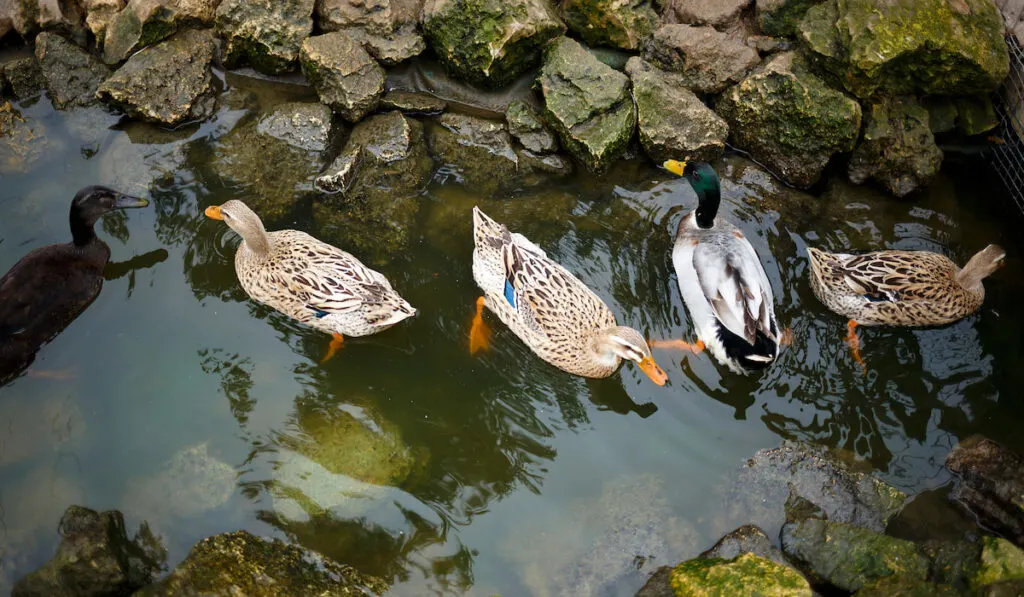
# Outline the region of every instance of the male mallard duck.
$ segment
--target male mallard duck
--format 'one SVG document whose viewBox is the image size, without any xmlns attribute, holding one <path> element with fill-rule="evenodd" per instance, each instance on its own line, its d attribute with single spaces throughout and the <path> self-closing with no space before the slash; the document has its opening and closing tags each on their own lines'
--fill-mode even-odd
<svg viewBox="0 0 1024 597">
<path fill-rule="evenodd" d="M 296 320 L 333 335 L 327 354 L 321 362 L 328 360 L 342 345 L 344 336 L 363 336 L 382 331 L 415 314 L 416 310 L 397 293 L 383 275 L 367 267 L 352 255 L 300 231 L 294 230 L 266 231 L 259 217 L 243 201 L 231 200 L 219 206 L 210 206 L 204 211 L 207 217 L 223 221 L 243 239 L 235 255 L 235 269 L 241 285 L 250 297 Z"/>
<path fill-rule="evenodd" d="M 672 256 L 681 294 L 691 319 L 697 330 L 698 342 L 692 345 L 680 340 L 655 342 L 654 345 L 686 348 L 698 353 L 706 347 L 718 361 L 739 374 L 764 368 L 774 361 L 778 353 L 779 343 L 788 343 L 789 331 L 781 333 L 776 320 L 771 286 L 754 248 L 739 229 L 727 221 L 716 217 L 720 202 L 720 179 L 708 163 L 669 160 L 663 164 L 668 170 L 687 179 L 698 197 L 698 207 L 681 220 L 678 226 Z"/>
<path fill-rule="evenodd" d="M 615 372 L 623 358 L 634 361 L 656 385 L 664 385 L 668 377 L 655 362 L 643 336 L 632 328 L 617 325 L 614 316 L 602 300 L 567 270 L 549 258 L 544 251 L 520 234 L 512 232 L 474 207 L 474 229 L 473 276 L 484 293 L 477 301 L 477 308 L 470 335 L 470 353 L 487 348 L 489 332 L 482 319 L 482 312 L 485 305 L 543 360 L 570 373 L 586 377 L 603 378 Z"/>
<path fill-rule="evenodd" d="M 864 366 L 855 329 L 857 325 L 934 326 L 951 323 L 976 311 L 984 300 L 983 280 L 1004 264 L 1005 250 L 993 244 L 975 254 L 962 270 L 944 256 L 933 252 L 888 250 L 859 254 L 831 253 L 808 247 L 811 284 L 814 293 L 827 308 L 849 319 L 846 339 L 857 362 Z"/>
<path fill-rule="evenodd" d="M 118 209 L 145 207 L 149 201 L 126 195 L 102 186 L 89 186 L 78 191 L 71 204 L 69 218 L 73 241 L 69 243 L 49 245 L 35 249 L 18 261 L 0 280 L 0 384 L 19 374 L 31 364 L 39 348 L 58 334 L 69 324 L 98 296 L 104 281 L 104 269 L 110 257 L 110 247 L 96 236 L 93 226 L 102 215 Z"/>
</svg>

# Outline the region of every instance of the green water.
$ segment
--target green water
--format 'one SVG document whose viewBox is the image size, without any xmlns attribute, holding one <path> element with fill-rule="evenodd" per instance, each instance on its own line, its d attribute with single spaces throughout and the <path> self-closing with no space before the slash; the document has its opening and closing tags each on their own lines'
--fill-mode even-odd
<svg viewBox="0 0 1024 597">
<path fill-rule="evenodd" d="M 144 520 L 163 538 L 171 567 L 203 536 L 240 528 L 297 542 L 395 583 L 393 594 L 553 595 L 570 585 L 601 587 L 594 595 L 631 595 L 655 566 L 691 557 L 746 520 L 724 520 L 715 489 L 752 453 L 792 437 L 847 449 L 868 461 L 881 477 L 912 494 L 948 483 L 942 459 L 957 439 L 979 432 L 1022 450 L 1021 417 L 1022 242 L 1019 221 L 983 163 L 951 158 L 936 184 L 914 201 L 898 201 L 834 180 L 812 195 L 790 191 L 741 157 L 730 157 L 714 164 L 723 177 L 723 213 L 741 227 L 760 253 L 775 293 L 778 319 L 794 330 L 795 344 L 764 374 L 738 378 L 704 356 L 655 351 L 670 381 L 658 388 L 631 364 L 603 381 L 575 378 L 544 364 L 495 319 L 492 351 L 470 358 L 466 340 L 477 290 L 471 277 L 471 209 L 474 204 L 536 242 L 604 298 L 619 320 L 654 338 L 694 338 L 670 263 L 671 232 L 696 199 L 686 183 L 639 160 L 621 162 L 601 178 L 580 174 L 501 197 L 479 197 L 443 168 L 420 197 L 408 252 L 375 264 L 420 313 L 383 334 L 348 341 L 338 357 L 320 366 L 329 339 L 248 300 L 238 286 L 231 261 L 239 239 L 222 224 L 202 217 L 205 206 L 248 195 L 245 186 L 225 183 L 209 166 L 220 140 L 258 105 L 229 105 L 207 123 L 170 133 L 91 110 L 58 114 L 45 99 L 18 109 L 47 133 L 48 151 L 28 172 L 0 177 L 0 272 L 36 246 L 68 240 L 67 208 L 75 189 L 96 182 L 147 194 L 151 207 L 107 216 L 99 227 L 117 265 L 96 302 L 40 353 L 30 373 L 0 389 L 0 590 L 53 555 L 58 518 L 69 504 L 124 511 L 131 530 Z M 813 298 L 807 280 L 806 247 L 931 249 L 962 262 L 990 241 L 1008 249 L 1008 265 L 986 283 L 988 295 L 980 312 L 948 327 L 926 331 L 861 329 L 866 376 L 845 352 L 844 323 Z M 310 228 L 310 206 L 300 203 L 293 216 L 267 225 Z M 259 97 L 269 103 L 305 93 L 277 91 Z M 638 571 L 628 572 L 638 552 L 653 557 Z M 331 240 L 345 247 L 344 230 Z"/>
</svg>

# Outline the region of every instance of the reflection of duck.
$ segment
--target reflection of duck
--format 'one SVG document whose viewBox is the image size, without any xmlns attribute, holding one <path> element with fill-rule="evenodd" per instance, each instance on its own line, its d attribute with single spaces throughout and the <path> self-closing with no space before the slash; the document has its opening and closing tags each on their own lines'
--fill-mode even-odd
<svg viewBox="0 0 1024 597">
<path fill-rule="evenodd" d="M 223 221 L 243 238 L 235 256 L 235 269 L 241 285 L 250 297 L 279 311 L 298 321 L 332 334 L 334 338 L 323 361 L 330 358 L 343 343 L 343 335 L 362 336 L 382 331 L 415 314 L 416 310 L 397 293 L 382 274 L 366 267 L 354 256 L 300 231 L 286 230 L 267 232 L 258 216 L 242 201 L 232 200 L 220 206 L 210 206 L 205 211 L 206 216 Z"/>
<path fill-rule="evenodd" d="M 17 262 L 0 280 L 0 383 L 9 380 L 29 366 L 39 348 L 58 334 L 94 300 L 101 290 L 104 279 L 104 269 L 110 257 L 110 248 L 96 236 L 93 226 L 101 216 L 113 210 L 147 206 L 149 201 L 126 195 L 102 186 L 90 186 L 80 190 L 73 199 L 70 210 L 70 223 L 73 239 L 71 243 L 49 245 L 34 250 Z"/>
<path fill-rule="evenodd" d="M 654 342 L 655 345 L 687 348 L 699 353 L 706 347 L 718 361 L 739 374 L 764 368 L 775 360 L 780 343 L 788 341 L 789 332 L 781 333 L 775 317 L 772 290 L 766 274 L 753 247 L 738 228 L 721 218 L 716 218 L 720 201 L 719 177 L 708 163 L 668 160 L 663 167 L 688 179 L 699 200 L 697 208 L 682 219 L 678 226 L 672 257 L 681 294 L 693 323 L 697 330 L 698 341 L 694 346 L 680 340 Z"/>
<path fill-rule="evenodd" d="M 537 246 L 520 234 L 512 232 L 474 207 L 475 249 L 473 255 L 473 275 L 485 295 L 479 298 L 470 336 L 470 353 L 487 348 L 488 331 L 482 319 L 482 312 L 485 305 L 493 312 L 542 359 L 566 371 L 580 376 L 602 378 L 611 375 L 618 367 L 622 358 L 634 361 L 657 385 L 664 385 L 667 377 L 655 362 L 642 335 L 632 328 L 616 325 L 615 317 L 602 300 L 567 270 L 552 260 Z"/>
<path fill-rule="evenodd" d="M 859 352 L 859 341 L 855 332 L 856 325 L 933 326 L 951 323 L 976 311 L 985 299 L 982 280 L 1004 264 L 1005 251 L 997 245 L 990 245 L 974 255 L 962 270 L 944 256 L 933 252 L 888 250 L 861 254 L 830 253 L 809 247 L 811 286 L 816 296 L 827 308 L 849 319 L 847 341 L 857 362 L 864 364 Z"/>
</svg>

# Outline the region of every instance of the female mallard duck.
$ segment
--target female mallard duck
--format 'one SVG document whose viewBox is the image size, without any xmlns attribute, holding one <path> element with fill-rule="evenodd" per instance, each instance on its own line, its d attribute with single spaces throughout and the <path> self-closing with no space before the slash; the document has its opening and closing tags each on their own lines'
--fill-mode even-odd
<svg viewBox="0 0 1024 597">
<path fill-rule="evenodd" d="M 665 385 L 667 376 L 654 361 L 643 335 L 631 328 L 617 325 L 614 316 L 602 300 L 567 270 L 549 258 L 544 251 L 520 234 L 512 232 L 474 207 L 474 229 L 473 276 L 484 293 L 477 301 L 477 308 L 470 335 L 470 353 L 487 348 L 489 332 L 482 319 L 482 312 L 485 305 L 543 360 L 570 373 L 586 377 L 603 378 L 615 372 L 622 359 L 633 360 L 656 385 Z"/>
<path fill-rule="evenodd" d="M 1005 251 L 997 245 L 990 245 L 974 255 L 962 270 L 944 256 L 933 252 L 888 250 L 859 254 L 831 253 L 808 247 L 812 291 L 827 308 L 849 319 L 846 339 L 857 362 L 864 366 L 855 329 L 857 325 L 934 326 L 951 323 L 976 311 L 984 300 L 983 280 L 1004 264 Z"/>
<path fill-rule="evenodd" d="M 219 206 L 210 206 L 204 211 L 207 217 L 223 221 L 243 239 L 235 255 L 235 269 L 241 285 L 250 297 L 298 321 L 334 335 L 323 363 L 342 346 L 344 336 L 363 336 L 382 331 L 415 314 L 416 310 L 397 293 L 383 275 L 367 267 L 352 255 L 300 231 L 294 230 L 266 231 L 259 217 L 243 201 L 231 200 Z"/>
<path fill-rule="evenodd" d="M 720 202 L 720 179 L 708 163 L 668 160 L 663 166 L 671 172 L 686 177 L 698 197 L 698 207 L 681 220 L 678 226 L 672 256 L 681 294 L 691 319 L 697 330 L 698 343 L 692 345 L 679 340 L 657 342 L 653 345 L 688 348 L 697 354 L 706 347 L 718 361 L 739 374 L 765 368 L 776 359 L 780 343 L 788 343 L 789 332 L 780 333 L 775 314 L 772 289 L 754 248 L 739 229 L 727 221 L 716 217 Z"/>
<path fill-rule="evenodd" d="M 32 362 L 39 348 L 58 334 L 69 324 L 98 296 L 104 281 L 104 269 L 110 257 L 110 247 L 96 236 L 93 226 L 102 215 L 114 210 L 144 207 L 149 201 L 126 195 L 102 186 L 89 186 L 78 191 L 71 204 L 69 219 L 73 240 L 69 243 L 48 245 L 31 251 L 15 264 L 0 280 L 0 383 L 4 383 L 24 371 Z"/>
</svg>

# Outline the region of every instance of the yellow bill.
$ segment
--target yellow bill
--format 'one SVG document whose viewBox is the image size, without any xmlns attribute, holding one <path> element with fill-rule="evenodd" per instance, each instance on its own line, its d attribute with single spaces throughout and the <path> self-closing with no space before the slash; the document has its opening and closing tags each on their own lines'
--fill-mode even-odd
<svg viewBox="0 0 1024 597">
<path fill-rule="evenodd" d="M 683 176 L 685 171 L 686 161 L 668 160 L 663 163 L 663 167 L 668 170 L 680 176 Z"/>
</svg>

